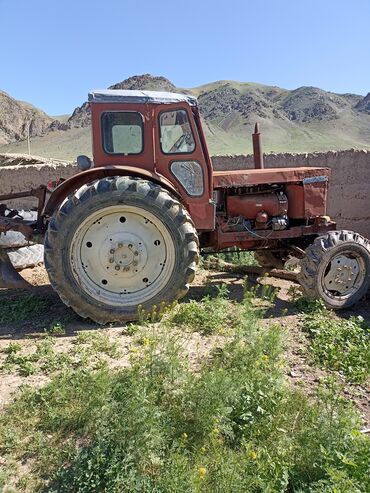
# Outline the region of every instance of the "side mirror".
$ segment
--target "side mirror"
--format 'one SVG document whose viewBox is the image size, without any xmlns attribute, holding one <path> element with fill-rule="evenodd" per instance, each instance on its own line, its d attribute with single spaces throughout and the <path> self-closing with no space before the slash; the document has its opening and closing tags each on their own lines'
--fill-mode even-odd
<svg viewBox="0 0 370 493">
<path fill-rule="evenodd" d="M 85 155 L 79 155 L 77 158 L 77 166 L 82 172 L 91 168 L 93 163 L 89 157 Z"/>
</svg>

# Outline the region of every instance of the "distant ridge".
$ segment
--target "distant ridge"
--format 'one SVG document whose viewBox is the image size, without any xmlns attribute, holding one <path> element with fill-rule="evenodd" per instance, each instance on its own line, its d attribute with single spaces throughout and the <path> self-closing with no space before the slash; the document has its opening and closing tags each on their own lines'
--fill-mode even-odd
<svg viewBox="0 0 370 493">
<path fill-rule="evenodd" d="M 350 94 L 337 94 L 313 87 L 302 87 L 292 90 L 258 84 L 223 80 L 188 89 L 180 88 L 164 77 L 145 74 L 134 76 L 112 85 L 109 89 L 139 89 L 184 92 L 197 96 L 204 124 L 207 140 L 212 154 L 237 153 L 247 153 L 251 151 L 251 134 L 254 122 L 259 121 L 263 134 L 264 151 L 279 151 L 304 152 L 334 150 L 353 148 L 370 148 L 370 93 L 365 96 Z M 70 160 L 80 153 L 91 154 L 90 115 L 88 104 L 84 103 L 75 109 L 69 118 L 62 122 L 52 118 L 28 104 L 17 101 L 0 91 L 0 150 L 4 152 L 24 152 L 26 148 L 26 125 L 32 115 L 30 128 L 32 151 L 40 155 Z"/>
</svg>

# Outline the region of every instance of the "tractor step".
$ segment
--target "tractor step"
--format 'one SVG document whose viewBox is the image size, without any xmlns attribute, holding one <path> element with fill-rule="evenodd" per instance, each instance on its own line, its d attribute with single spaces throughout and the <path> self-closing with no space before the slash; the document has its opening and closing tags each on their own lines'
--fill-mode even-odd
<svg viewBox="0 0 370 493">
<path fill-rule="evenodd" d="M 16 289 L 17 288 L 30 288 L 31 286 L 28 282 L 23 279 L 13 266 L 11 262 L 7 253 L 0 247 L 0 288 Z"/>
</svg>

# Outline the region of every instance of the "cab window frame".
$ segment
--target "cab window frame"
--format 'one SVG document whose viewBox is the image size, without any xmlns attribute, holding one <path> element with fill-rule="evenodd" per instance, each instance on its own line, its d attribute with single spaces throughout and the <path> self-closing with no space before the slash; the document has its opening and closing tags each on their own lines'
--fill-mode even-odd
<svg viewBox="0 0 370 493">
<path fill-rule="evenodd" d="M 145 125 L 145 121 L 142 113 L 138 111 L 134 110 L 112 110 L 110 111 L 106 111 L 102 112 L 100 119 L 101 125 L 101 131 L 102 147 L 105 154 L 112 156 L 136 156 L 140 155 L 144 153 L 145 141 L 144 135 Z M 104 128 L 105 130 L 104 123 L 104 119 L 105 115 L 110 114 L 114 114 L 117 113 L 128 113 L 135 114 L 139 115 L 140 119 L 141 127 L 140 125 L 141 131 L 141 148 L 140 152 L 134 153 L 110 152 L 106 147 L 106 142 Z"/>
<path fill-rule="evenodd" d="M 158 134 L 160 146 L 161 153 L 166 156 L 187 155 L 191 155 L 196 152 L 197 146 L 196 135 L 195 135 L 193 126 L 191 122 L 191 118 L 189 118 L 189 113 L 187 109 L 183 107 L 180 107 L 171 109 L 161 110 L 158 115 Z M 191 132 L 194 144 L 194 147 L 192 151 L 180 152 L 179 151 L 173 152 L 164 152 L 162 145 L 161 122 L 161 118 L 162 114 L 167 113 L 176 112 L 181 111 L 185 112 Z"/>
</svg>

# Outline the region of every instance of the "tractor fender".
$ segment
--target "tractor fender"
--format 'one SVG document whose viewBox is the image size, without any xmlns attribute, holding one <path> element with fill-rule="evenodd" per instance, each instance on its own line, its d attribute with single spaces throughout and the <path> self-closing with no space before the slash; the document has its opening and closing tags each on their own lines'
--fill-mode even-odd
<svg viewBox="0 0 370 493">
<path fill-rule="evenodd" d="M 142 178 L 158 184 L 172 193 L 176 198 L 181 199 L 181 196 L 170 181 L 162 175 L 145 169 L 129 166 L 105 166 L 90 169 L 79 173 L 63 181 L 52 193 L 43 210 L 42 215 L 51 217 L 67 196 L 84 185 L 93 181 L 103 178 L 113 176 L 129 176 Z"/>
</svg>

